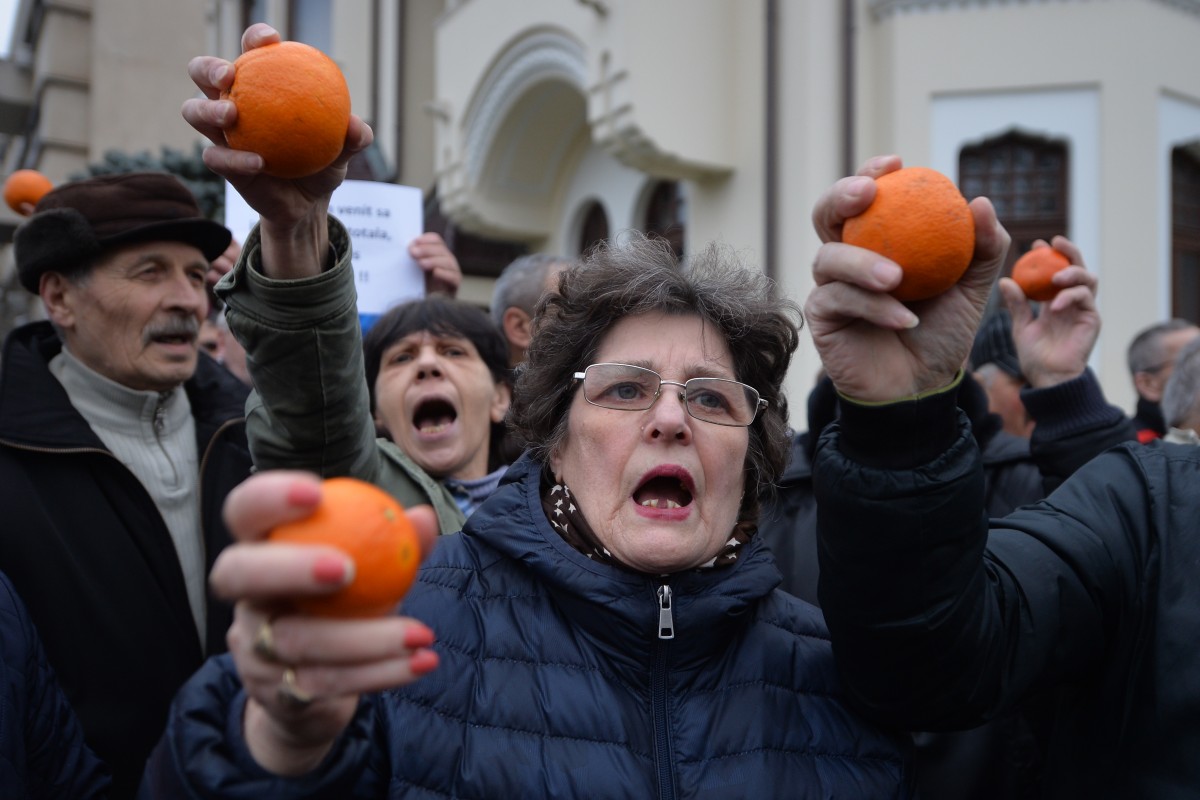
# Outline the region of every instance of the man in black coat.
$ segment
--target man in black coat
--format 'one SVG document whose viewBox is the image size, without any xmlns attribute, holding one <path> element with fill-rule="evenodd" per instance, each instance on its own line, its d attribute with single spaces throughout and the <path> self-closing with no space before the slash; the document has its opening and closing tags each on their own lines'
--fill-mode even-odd
<svg viewBox="0 0 1200 800">
<path fill-rule="evenodd" d="M 877 721 L 909 729 L 950 730 L 979 724 L 1034 698 L 1050 702 L 1050 742 L 1042 786 L 1043 797 L 1195 797 L 1200 789 L 1200 731 L 1194 723 L 1200 658 L 1197 635 L 1200 492 L 1200 449 L 1176 444 L 1122 444 L 1086 463 L 1043 501 L 990 521 L 984 513 L 980 454 L 956 401 L 961 368 L 1009 240 L 985 197 L 971 202 L 976 228 L 975 259 L 955 288 L 909 308 L 887 295 L 900 279 L 900 267 L 838 241 L 843 220 L 860 213 L 874 199 L 874 178 L 898 168 L 898 158 L 874 158 L 859 176 L 842 180 L 819 201 L 813 216 L 825 244 L 814 262 L 815 287 L 806 304 L 806 318 L 826 370 L 841 396 L 841 417 L 823 434 L 815 464 L 822 602 L 842 678 L 856 707 Z M 1032 387 L 1096 398 L 1098 385 L 1085 360 L 1099 330 L 1085 270 L 1072 266 L 1053 277 L 1059 293 L 1034 320 L 1022 291 L 1009 279 L 1000 280 L 1018 341 L 1027 334 L 1047 351 L 1040 371 L 1025 371 Z M 1123 423 L 1121 410 L 1096 402 L 1057 432 L 1060 437 L 1089 436 Z"/>
<path fill-rule="evenodd" d="M 223 252 L 231 236 L 224 227 L 203 217 L 192 195 L 178 180 L 162 172 L 97 177 L 64 185 L 47 194 L 15 236 L 16 263 L 22 285 L 41 296 L 48 319 L 13 330 L 5 344 L 0 371 L 0 497 L 5 533 L 0 540 L 0 563 L 27 604 L 67 696 L 79 716 L 88 744 L 113 769 L 113 798 L 133 796 L 145 759 L 160 734 L 173 693 L 210 653 L 222 651 L 231 610 L 207 593 L 207 573 L 229 538 L 220 514 L 225 495 L 251 472 L 242 409 L 249 390 L 208 357 L 198 355 L 197 334 L 208 307 L 206 280 L 210 262 Z"/>
</svg>

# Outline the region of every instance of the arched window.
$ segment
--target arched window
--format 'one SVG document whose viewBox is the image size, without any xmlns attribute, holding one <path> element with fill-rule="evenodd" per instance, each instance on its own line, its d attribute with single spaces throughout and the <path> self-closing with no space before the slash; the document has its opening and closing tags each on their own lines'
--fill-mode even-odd
<svg viewBox="0 0 1200 800">
<path fill-rule="evenodd" d="M 1176 147 L 1172 153 L 1172 315 L 1200 324 L 1200 141 L 1185 147 Z"/>
<path fill-rule="evenodd" d="M 680 184 L 675 181 L 662 181 L 655 185 L 649 197 L 646 208 L 643 230 L 649 235 L 656 235 L 666 239 L 673 249 L 677 257 L 683 258 L 686 223 L 686 203 Z"/>
<path fill-rule="evenodd" d="M 1068 235 L 1068 187 L 1069 165 L 1066 144 L 1014 131 L 976 145 L 963 148 L 959 161 L 959 186 L 968 200 L 986 195 L 993 203 L 1000 221 L 1012 237 L 1004 274 L 1010 274 L 1012 265 L 1018 257 L 1029 250 L 1036 239 L 1051 240 L 1054 235 Z"/>
</svg>

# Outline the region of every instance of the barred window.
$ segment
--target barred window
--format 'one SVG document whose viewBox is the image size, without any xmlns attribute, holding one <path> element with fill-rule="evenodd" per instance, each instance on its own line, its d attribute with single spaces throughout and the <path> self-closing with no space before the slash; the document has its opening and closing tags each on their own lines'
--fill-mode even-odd
<svg viewBox="0 0 1200 800">
<path fill-rule="evenodd" d="M 1054 235 L 1067 235 L 1069 159 L 1066 143 L 1013 131 L 962 149 L 959 160 L 960 189 L 968 200 L 985 195 L 992 201 L 1000 221 L 1013 238 L 1003 274 L 1010 274 L 1012 265 L 1018 257 L 1028 251 L 1036 239 L 1051 240 Z"/>
</svg>

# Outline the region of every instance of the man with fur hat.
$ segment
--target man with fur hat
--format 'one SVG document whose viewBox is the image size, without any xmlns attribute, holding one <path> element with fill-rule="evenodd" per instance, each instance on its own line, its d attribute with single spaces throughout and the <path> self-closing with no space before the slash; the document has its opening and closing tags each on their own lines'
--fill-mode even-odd
<svg viewBox="0 0 1200 800">
<path fill-rule="evenodd" d="M 66 184 L 46 194 L 15 236 L 15 259 L 22 286 L 40 295 L 48 320 L 25 325 L 8 335 L 0 368 L 0 506 L 6 515 L 0 562 L 27 604 L 64 689 L 81 720 L 88 743 L 114 772 L 113 798 L 134 796 L 146 756 L 160 734 L 173 693 L 210 653 L 223 650 L 231 610 L 207 594 L 207 571 L 229 539 L 220 512 L 225 495 L 251 471 L 242 413 L 248 389 L 198 350 L 198 330 L 207 313 L 206 273 L 231 240 L 229 230 L 205 218 L 185 185 L 163 172 L 103 176 Z"/>
</svg>

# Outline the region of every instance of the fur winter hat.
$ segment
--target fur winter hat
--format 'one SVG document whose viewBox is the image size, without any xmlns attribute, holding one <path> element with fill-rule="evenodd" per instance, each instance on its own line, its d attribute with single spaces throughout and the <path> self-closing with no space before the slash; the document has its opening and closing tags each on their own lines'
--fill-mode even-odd
<svg viewBox="0 0 1200 800">
<path fill-rule="evenodd" d="M 18 228 L 14 237 L 14 254 L 20 282 L 30 292 L 38 294 L 41 275 L 52 270 L 70 272 L 115 246 L 138 242 L 159 241 L 177 241 L 197 247 L 209 261 L 216 259 L 228 246 L 232 234 L 225 227 L 203 216 L 191 192 L 174 175 L 158 172 L 141 172 L 100 176 L 64 184 L 43 196 L 31 217 Z"/>
</svg>

